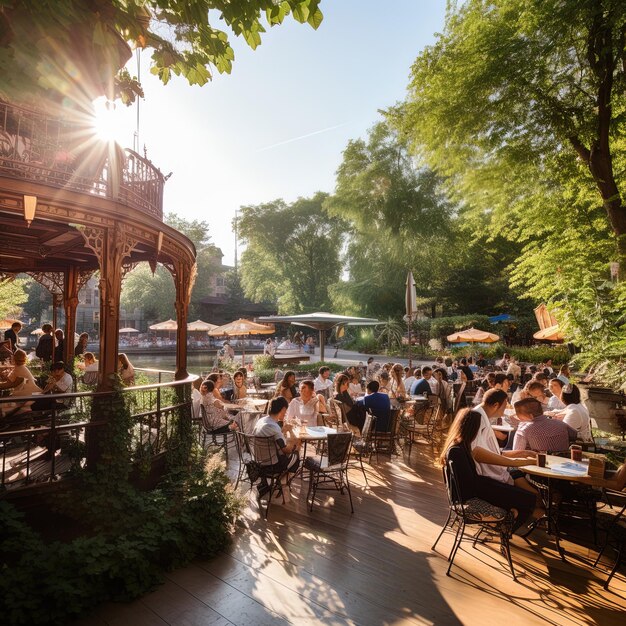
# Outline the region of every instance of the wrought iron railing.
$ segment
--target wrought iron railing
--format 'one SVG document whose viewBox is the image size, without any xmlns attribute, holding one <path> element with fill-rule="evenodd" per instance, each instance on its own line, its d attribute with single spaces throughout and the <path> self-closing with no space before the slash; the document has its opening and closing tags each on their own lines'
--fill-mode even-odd
<svg viewBox="0 0 626 626">
<path fill-rule="evenodd" d="M 129 149 L 123 149 L 98 139 L 87 118 L 80 122 L 66 120 L 50 116 L 5 102 L 0 102 L 0 176 L 32 181 L 54 187 L 110 198 L 162 220 L 164 178 L 161 172 L 146 158 Z"/>
<path fill-rule="evenodd" d="M 93 401 L 97 400 L 100 406 L 114 395 L 110 392 L 81 392 L 51 396 L 9 397 L 0 398 L 0 407 L 5 415 L 0 421 L 0 494 L 36 483 L 56 481 L 86 464 L 88 437 L 107 422 L 91 411 Z M 132 415 L 132 421 L 129 460 L 138 465 L 148 464 L 158 455 L 167 451 L 177 419 L 192 419 L 190 386 L 196 377 L 191 375 L 188 379 L 125 388 L 123 392 Z M 69 405 L 69 409 L 51 409 L 43 412 L 12 415 L 9 406 L 38 400 L 42 398 L 51 398 Z M 163 376 L 169 376 L 171 372 L 163 372 Z"/>
</svg>

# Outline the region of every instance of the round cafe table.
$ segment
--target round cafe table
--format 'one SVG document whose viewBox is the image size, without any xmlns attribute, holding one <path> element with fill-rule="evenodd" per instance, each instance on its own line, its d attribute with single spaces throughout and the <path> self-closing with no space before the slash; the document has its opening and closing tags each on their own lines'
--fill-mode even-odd
<svg viewBox="0 0 626 626">
<path fill-rule="evenodd" d="M 543 478 L 542 484 L 534 483 L 540 491 L 546 510 L 546 514 L 530 524 L 528 532 L 523 535 L 524 538 L 528 537 L 535 529 L 540 521 L 547 520 L 547 534 L 554 535 L 557 549 L 562 559 L 565 560 L 565 553 L 560 544 L 560 535 L 558 525 L 558 514 L 552 505 L 552 490 L 554 486 L 554 481 L 565 481 L 582 483 L 592 485 L 601 485 L 603 481 L 593 479 L 588 474 L 588 458 L 580 462 L 573 461 L 567 458 L 551 455 L 546 455 L 546 467 L 540 467 L 535 464 L 523 466 L 518 468 L 527 474 Z"/>
</svg>

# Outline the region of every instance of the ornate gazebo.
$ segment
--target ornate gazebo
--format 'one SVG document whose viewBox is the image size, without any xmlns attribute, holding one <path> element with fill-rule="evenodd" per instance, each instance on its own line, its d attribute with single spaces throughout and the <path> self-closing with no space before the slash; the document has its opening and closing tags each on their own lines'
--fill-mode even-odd
<svg viewBox="0 0 626 626">
<path fill-rule="evenodd" d="M 109 375 L 117 370 L 120 291 L 124 276 L 139 262 L 146 261 L 154 269 L 159 262 L 169 270 L 176 285 L 177 339 L 177 379 L 186 378 L 187 316 L 190 294 L 195 275 L 195 249 L 190 239 L 163 223 L 163 196 L 164 176 L 149 160 L 133 151 L 97 139 L 85 115 L 59 116 L 0 101 L 0 223 L 2 230 L 0 249 L 0 278 L 10 280 L 20 273 L 27 273 L 50 291 L 55 307 L 63 306 L 65 313 L 65 336 L 74 337 L 78 291 L 97 270 L 100 276 L 100 360 L 99 389 L 106 389 L 110 384 Z M 67 341 L 65 361 L 73 356 L 73 341 Z"/>
</svg>

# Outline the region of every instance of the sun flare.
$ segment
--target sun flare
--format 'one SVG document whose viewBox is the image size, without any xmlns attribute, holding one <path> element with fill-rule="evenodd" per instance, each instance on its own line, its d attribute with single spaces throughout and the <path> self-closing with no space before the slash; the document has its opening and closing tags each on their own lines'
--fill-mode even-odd
<svg viewBox="0 0 626 626">
<path fill-rule="evenodd" d="M 93 102 L 94 112 L 93 125 L 95 133 L 98 139 L 107 142 L 116 142 L 123 145 L 127 139 L 127 134 L 124 122 L 124 118 L 119 106 L 102 96 Z"/>
</svg>

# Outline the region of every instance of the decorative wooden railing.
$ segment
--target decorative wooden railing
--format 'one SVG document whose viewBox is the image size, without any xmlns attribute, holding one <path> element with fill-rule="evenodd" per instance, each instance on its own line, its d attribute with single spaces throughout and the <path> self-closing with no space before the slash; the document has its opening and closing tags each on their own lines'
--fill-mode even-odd
<svg viewBox="0 0 626 626">
<path fill-rule="evenodd" d="M 98 139 L 89 119 L 80 122 L 47 116 L 42 113 L 0 101 L 0 176 L 31 181 L 57 188 L 110 198 L 162 220 L 164 178 L 161 172 L 146 158 L 129 149 L 122 150 L 119 146 Z"/>
<path fill-rule="evenodd" d="M 89 435 L 106 423 L 91 408 L 95 399 L 101 405 L 114 396 L 111 392 L 89 392 L 53 395 L 54 399 L 70 405 L 70 409 L 61 411 L 51 410 L 42 415 L 24 419 L 11 418 L 16 426 L 10 426 L 6 418 L 0 418 L 0 498 L 11 491 L 35 484 L 56 481 L 70 474 L 74 470 L 85 465 L 87 457 L 87 442 Z M 132 415 L 130 461 L 139 466 L 144 466 L 166 451 L 177 419 L 192 419 L 191 402 L 191 384 L 198 378 L 191 375 L 188 379 L 125 388 L 123 392 Z M 16 402 L 16 397 L 0 397 L 0 408 Z M 40 396 L 19 397 L 20 403 L 40 399 Z M 164 378 L 170 377 L 171 372 L 161 372 Z"/>
</svg>

